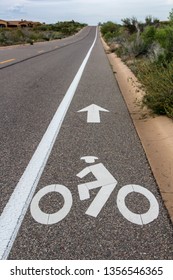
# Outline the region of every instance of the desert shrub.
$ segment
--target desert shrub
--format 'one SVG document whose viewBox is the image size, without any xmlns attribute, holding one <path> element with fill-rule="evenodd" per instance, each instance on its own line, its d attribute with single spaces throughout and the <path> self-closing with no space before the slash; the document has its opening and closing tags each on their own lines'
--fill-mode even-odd
<svg viewBox="0 0 173 280">
<path fill-rule="evenodd" d="M 173 58 L 173 26 L 165 26 L 167 27 L 157 29 L 155 36 L 155 39 L 161 46 L 165 51 L 165 58 L 169 63 Z"/>
<path fill-rule="evenodd" d="M 103 35 L 104 37 L 106 33 L 110 32 L 112 34 L 117 32 L 118 26 L 118 25 L 110 21 L 107 22 L 102 24 L 101 29 L 101 31 Z"/>
<path fill-rule="evenodd" d="M 110 21 L 109 22 L 103 23 L 101 27 L 101 32 L 104 38 L 107 42 L 111 41 L 112 39 L 118 37 L 120 34 L 120 25 L 117 24 Z"/>
<path fill-rule="evenodd" d="M 113 34 L 111 32 L 107 32 L 104 36 L 104 39 L 108 42 L 110 42 L 113 37 Z"/>
<path fill-rule="evenodd" d="M 77 32 L 87 24 L 76 22 L 72 20 L 72 21 L 59 22 L 55 24 L 45 24 L 38 26 L 33 27 L 35 28 L 21 28 L 23 29 L 18 28 L 12 29 L 14 28 L 6 28 L 0 29 L 0 45 L 8 45 L 24 43 L 31 43 L 39 41 L 44 41 L 44 40 L 48 41 L 54 39 L 58 39 L 63 38 L 76 33 Z"/>
<path fill-rule="evenodd" d="M 173 7 L 169 13 L 169 14 L 168 18 L 171 23 L 173 23 Z"/>
<path fill-rule="evenodd" d="M 157 29 L 155 36 L 155 39 L 160 43 L 163 48 L 166 48 L 167 40 L 167 36 L 169 33 L 169 31 L 170 27 L 166 28 L 161 28 Z"/>
<path fill-rule="evenodd" d="M 4 31 L 1 31 L 0 29 L 0 45 L 5 45 L 5 43 L 6 39 Z"/>
<path fill-rule="evenodd" d="M 139 23 L 135 17 L 129 18 L 122 20 L 123 24 L 119 29 L 118 37 L 114 31 L 111 32 L 106 29 L 110 24 L 110 23 L 103 29 L 107 35 L 106 39 L 111 43 L 117 44 L 115 50 L 116 54 L 127 64 L 138 78 L 143 86 L 146 93 L 143 99 L 143 104 L 148 106 L 154 113 L 168 116 L 173 118 L 173 8 L 169 16 L 169 21 L 160 22 L 160 21 L 149 16 L 146 18 L 144 23 Z"/>
<path fill-rule="evenodd" d="M 135 32 L 136 32 L 136 26 L 135 25 L 137 20 L 135 19 L 137 18 L 132 17 L 134 18 L 128 18 L 122 19 L 123 25 L 126 29 L 131 34 Z"/>
<path fill-rule="evenodd" d="M 147 55 L 149 59 L 153 64 L 154 62 L 160 64 L 164 63 L 166 59 L 165 51 L 161 46 L 159 43 L 155 42 L 153 42 L 148 49 L 148 51 Z"/>
<path fill-rule="evenodd" d="M 160 22 L 160 20 L 151 16 L 151 15 L 147 16 L 146 16 L 144 25 L 146 26 L 150 26 L 154 25 L 155 26 L 159 24 Z"/>
<path fill-rule="evenodd" d="M 143 99 L 143 104 L 148 106 L 153 112 L 157 114 L 166 115 L 172 118 L 173 118 L 173 60 L 171 63 L 165 62 L 165 64 L 161 64 L 160 63 L 159 68 L 157 63 L 153 63 L 144 61 L 146 62 L 138 63 L 137 70 L 137 76 L 143 85 L 146 93 Z"/>
<path fill-rule="evenodd" d="M 131 56 L 138 57 L 144 55 L 146 55 L 148 50 L 148 46 L 147 45 L 142 39 L 143 38 L 139 38 L 133 41 L 129 44 L 128 45 L 128 52 Z"/>
<path fill-rule="evenodd" d="M 156 30 L 155 26 L 147 26 L 142 33 L 142 38 L 147 45 L 151 45 L 155 39 Z"/>
<path fill-rule="evenodd" d="M 32 40 L 28 38 L 24 41 L 27 43 L 31 45 L 35 44 L 34 43 L 33 40 Z"/>
<path fill-rule="evenodd" d="M 51 39 L 53 40 L 57 39 L 61 39 L 62 37 L 62 36 L 61 32 L 53 32 L 52 35 Z"/>
</svg>

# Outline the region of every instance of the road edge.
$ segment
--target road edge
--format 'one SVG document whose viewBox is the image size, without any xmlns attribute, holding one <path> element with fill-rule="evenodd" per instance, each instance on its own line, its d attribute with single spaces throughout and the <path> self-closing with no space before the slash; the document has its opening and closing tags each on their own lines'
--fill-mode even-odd
<svg viewBox="0 0 173 280">
<path fill-rule="evenodd" d="M 135 76 L 129 68 L 123 63 L 121 59 L 117 57 L 115 53 L 111 53 L 109 46 L 108 46 L 101 36 L 101 39 L 104 49 L 109 61 L 123 97 L 125 101 L 131 117 L 145 152 L 152 171 L 159 188 L 162 198 L 167 209 L 171 220 L 173 223 L 173 121 L 165 116 L 152 116 L 147 108 L 142 108 L 139 105 L 142 97 L 144 93 L 140 88 L 140 84 Z"/>
</svg>

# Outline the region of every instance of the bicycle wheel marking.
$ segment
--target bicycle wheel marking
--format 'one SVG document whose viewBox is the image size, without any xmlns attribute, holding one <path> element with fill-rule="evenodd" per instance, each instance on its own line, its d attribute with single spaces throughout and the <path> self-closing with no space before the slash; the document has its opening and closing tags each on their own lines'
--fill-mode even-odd
<svg viewBox="0 0 173 280">
<path fill-rule="evenodd" d="M 123 217 L 132 223 L 138 225 L 143 225 L 148 224 L 158 218 L 159 212 L 159 205 L 154 195 L 150 191 L 143 187 L 138 185 L 127 185 L 122 187 L 119 191 L 117 195 L 117 207 Z M 63 185 L 56 185 L 47 186 L 37 192 L 32 201 L 30 208 L 32 217 L 39 223 L 49 225 L 57 223 L 64 219 L 70 211 L 73 203 L 72 195 L 68 188 Z M 77 185 L 80 201 L 90 199 L 90 190 L 100 188 L 100 189 L 88 208 L 85 213 L 86 214 L 96 218 L 99 214 L 107 202 L 110 196 L 117 185 L 117 181 L 102 163 L 98 163 L 86 167 L 75 176 L 83 178 L 91 172 L 97 180 Z M 64 206 L 58 211 L 52 214 L 47 214 L 42 211 L 39 206 L 39 202 L 41 198 L 51 192 L 58 192 L 63 196 L 64 200 Z M 125 200 L 128 194 L 133 192 L 140 193 L 149 200 L 150 206 L 147 212 L 142 214 L 137 214 L 128 209 Z M 86 156 L 81 158 L 81 160 L 85 160 L 86 163 L 93 163 L 99 158 L 92 156 Z"/>
<path fill-rule="evenodd" d="M 117 206 L 119 210 L 124 217 L 131 222 L 136 224 L 141 225 L 147 224 L 151 222 L 157 218 L 159 214 L 159 206 L 157 201 L 155 197 L 150 191 L 143 187 L 138 185 L 126 185 L 119 190 L 117 198 Z M 125 203 L 125 198 L 126 198 L 128 194 L 133 193 L 131 192 L 136 192 L 141 194 L 145 196 L 149 201 L 150 203 L 150 207 L 148 211 L 146 213 L 142 214 L 136 214 L 129 210 Z"/>
<path fill-rule="evenodd" d="M 32 201 L 30 207 L 31 214 L 35 220 L 39 223 L 47 225 L 48 224 L 54 224 L 59 222 L 65 218 L 69 212 L 71 208 L 73 199 L 72 198 L 71 192 L 68 189 L 68 188 L 62 185 L 50 185 L 43 188 L 37 192 Z M 58 211 L 52 214 L 48 214 L 42 211 L 39 206 L 39 203 L 41 199 L 42 198 L 49 193 L 52 193 L 50 192 L 55 192 L 59 193 L 63 196 L 64 200 L 64 204 L 62 208 Z"/>
</svg>

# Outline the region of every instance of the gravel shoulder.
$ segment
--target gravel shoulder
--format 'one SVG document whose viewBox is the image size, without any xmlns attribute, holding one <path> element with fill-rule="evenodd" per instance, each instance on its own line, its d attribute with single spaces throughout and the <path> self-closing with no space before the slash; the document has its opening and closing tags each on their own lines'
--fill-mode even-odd
<svg viewBox="0 0 173 280">
<path fill-rule="evenodd" d="M 113 72 L 120 88 L 122 94 L 127 105 L 130 114 L 144 149 L 156 181 L 159 187 L 162 198 L 168 211 L 170 217 L 173 223 L 173 143 L 173 121 L 167 117 L 163 116 L 155 116 L 151 115 L 149 111 L 145 108 L 141 108 L 139 104 L 144 93 L 139 87 L 140 85 L 136 77 L 126 65 L 115 54 L 110 52 L 108 46 L 102 38 L 102 42 L 106 53 L 113 70 Z"/>
</svg>

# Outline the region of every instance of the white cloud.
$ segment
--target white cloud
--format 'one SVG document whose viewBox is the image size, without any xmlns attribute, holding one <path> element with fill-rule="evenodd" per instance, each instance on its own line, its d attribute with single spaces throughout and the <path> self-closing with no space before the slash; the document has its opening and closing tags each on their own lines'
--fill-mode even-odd
<svg viewBox="0 0 173 280">
<path fill-rule="evenodd" d="M 23 17 L 27 15 L 27 11 L 25 5 L 27 2 L 27 0 L 8 0 L 8 2 L 3 0 L 1 0 L 0 3 L 0 18 L 8 20 L 17 19 L 21 19 L 21 17 Z"/>
<path fill-rule="evenodd" d="M 19 4 L 15 4 L 17 5 L 12 6 L 9 8 L 8 9 L 9 11 L 15 13 L 19 13 L 23 12 L 24 6 Z"/>
</svg>

